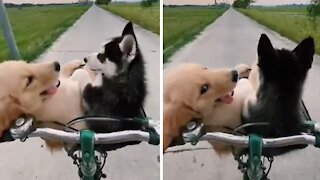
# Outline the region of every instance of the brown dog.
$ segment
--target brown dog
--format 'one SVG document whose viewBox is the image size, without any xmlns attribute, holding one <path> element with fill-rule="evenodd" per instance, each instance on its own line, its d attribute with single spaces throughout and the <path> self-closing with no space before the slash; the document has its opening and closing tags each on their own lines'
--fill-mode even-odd
<svg viewBox="0 0 320 180">
<path fill-rule="evenodd" d="M 84 110 L 82 102 L 82 92 L 87 83 L 91 82 L 94 78 L 94 76 L 89 69 L 80 69 L 83 62 L 79 60 L 75 60 L 67 63 L 62 66 L 61 72 L 59 77 L 60 85 L 57 90 L 56 94 L 46 99 L 41 107 L 41 108 L 29 115 L 33 116 L 37 123 L 37 127 L 47 127 L 62 130 L 64 130 L 64 125 L 76 118 L 84 115 Z M 46 139 L 47 147 L 51 150 L 59 150 L 63 147 L 63 143 L 61 142 Z M 80 124 L 78 123 L 76 127 L 72 127 L 79 130 L 87 128 L 84 123 Z M 57 122 L 61 124 L 58 125 L 51 122 Z"/>
<path fill-rule="evenodd" d="M 0 64 L 0 80 L 1 84 L 0 91 L 0 136 L 2 136 L 3 131 L 9 128 L 14 121 L 21 116 L 25 114 L 32 114 L 40 108 L 42 107 L 45 100 L 55 94 L 57 90 L 57 84 L 59 76 L 60 67 L 59 63 L 55 62 L 51 63 L 33 64 L 28 64 L 23 61 L 7 61 Z"/>
<path fill-rule="evenodd" d="M 230 95 L 236 86 L 238 79 L 238 73 L 241 77 L 245 76 L 247 77 L 250 71 L 250 67 L 245 65 L 239 65 L 236 71 L 229 69 L 208 69 L 196 64 L 184 64 L 167 72 L 164 78 L 164 107 L 163 142 L 163 150 L 165 151 L 175 137 L 179 135 L 182 128 L 191 120 L 195 119 L 200 120 L 206 125 L 217 130 L 222 126 L 229 126 L 238 125 L 240 120 L 240 112 L 232 113 L 235 108 L 241 112 L 240 101 L 232 104 L 234 98 Z M 225 121 L 225 118 L 219 117 L 225 114 L 229 117 L 227 118 L 236 116 L 237 118 L 231 121 Z"/>
</svg>

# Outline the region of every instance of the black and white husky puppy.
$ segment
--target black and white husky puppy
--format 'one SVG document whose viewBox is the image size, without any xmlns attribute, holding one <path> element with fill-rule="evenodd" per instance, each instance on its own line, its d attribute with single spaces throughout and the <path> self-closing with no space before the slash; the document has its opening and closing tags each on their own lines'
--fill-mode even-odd
<svg viewBox="0 0 320 180">
<path fill-rule="evenodd" d="M 307 76 L 308 72 L 312 65 L 313 60 L 313 56 L 315 52 L 314 47 L 314 40 L 310 37 L 305 39 L 292 51 L 285 49 L 275 49 L 266 35 L 262 34 L 260 38 L 257 50 L 258 54 L 258 61 L 257 65 L 259 85 L 257 91 L 255 103 L 249 103 L 247 111 L 244 116 L 244 120 L 248 123 L 253 122 L 269 122 L 270 126 L 269 127 L 263 126 L 252 127 L 247 129 L 247 133 L 258 133 L 265 137 L 274 138 L 279 137 L 283 137 L 300 134 L 302 131 L 300 124 L 302 120 L 300 113 L 301 111 L 301 99 L 305 80 Z M 279 155 L 288 152 L 292 150 L 306 147 L 306 145 L 294 145 L 292 146 L 277 148 L 271 148 L 265 149 L 263 153 L 267 155 Z"/>
<path fill-rule="evenodd" d="M 119 118 L 130 118 L 143 116 L 141 109 L 143 106 L 147 91 L 146 90 L 144 61 L 134 32 L 132 23 L 130 21 L 123 30 L 122 35 L 111 39 L 108 43 L 104 44 L 100 52 L 87 57 L 84 59 L 86 66 L 92 70 L 97 75 L 93 83 L 88 85 L 84 88 L 83 95 L 87 111 L 86 115 L 95 115 Z M 102 133 L 126 130 L 139 129 L 139 127 L 133 123 L 127 123 L 116 125 L 111 125 L 106 122 L 94 122 L 88 124 L 89 128 Z"/>
</svg>

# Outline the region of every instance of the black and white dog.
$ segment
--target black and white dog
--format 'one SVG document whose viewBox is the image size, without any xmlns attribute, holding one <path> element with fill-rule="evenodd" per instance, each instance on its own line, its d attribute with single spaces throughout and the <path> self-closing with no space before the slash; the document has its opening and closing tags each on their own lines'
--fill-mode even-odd
<svg viewBox="0 0 320 180">
<path fill-rule="evenodd" d="M 310 37 L 303 40 L 294 50 L 280 49 L 275 49 L 266 35 L 262 34 L 259 41 L 257 52 L 259 57 L 257 67 L 259 85 L 257 88 L 256 99 L 254 103 L 249 104 L 247 111 L 244 116 L 244 121 L 248 123 L 257 122 L 268 122 L 271 126 L 261 126 L 251 127 L 247 129 L 247 133 L 257 133 L 266 138 L 273 138 L 290 136 L 300 134 L 303 130 L 300 125 L 302 118 L 300 113 L 301 111 L 301 99 L 305 80 L 307 76 L 308 72 L 312 65 L 313 60 L 313 56 L 315 52 L 313 39 Z M 280 155 L 289 151 L 306 147 L 306 145 L 294 145 L 290 146 L 277 148 L 265 148 L 263 154 L 272 156 L 276 155 Z"/>
<path fill-rule="evenodd" d="M 142 109 L 147 91 L 146 88 L 144 61 L 134 32 L 132 23 L 130 21 L 123 30 L 122 35 L 111 39 L 108 43 L 104 44 L 100 52 L 87 57 L 84 60 L 87 66 L 97 75 L 93 83 L 88 85 L 84 88 L 83 95 L 87 111 L 87 115 L 95 115 L 117 118 L 130 118 L 143 116 Z M 117 131 L 137 129 L 142 128 L 132 123 L 127 123 L 115 125 L 111 125 L 106 122 L 96 122 L 88 124 L 89 128 L 94 130 L 96 132 L 104 133 Z"/>
</svg>

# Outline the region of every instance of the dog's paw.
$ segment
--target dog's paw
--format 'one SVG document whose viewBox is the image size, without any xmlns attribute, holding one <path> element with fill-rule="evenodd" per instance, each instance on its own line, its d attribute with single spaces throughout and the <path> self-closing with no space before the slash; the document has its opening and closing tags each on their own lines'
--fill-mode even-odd
<svg viewBox="0 0 320 180">
<path fill-rule="evenodd" d="M 72 75 L 74 71 L 78 69 L 83 67 L 84 66 L 84 62 L 80 60 L 73 60 L 68 62 L 62 66 L 61 74 L 68 77 Z"/>
<path fill-rule="evenodd" d="M 237 65 L 234 69 L 238 72 L 239 76 L 239 79 L 244 78 L 248 78 L 251 71 L 251 66 L 244 64 L 241 64 Z"/>
</svg>

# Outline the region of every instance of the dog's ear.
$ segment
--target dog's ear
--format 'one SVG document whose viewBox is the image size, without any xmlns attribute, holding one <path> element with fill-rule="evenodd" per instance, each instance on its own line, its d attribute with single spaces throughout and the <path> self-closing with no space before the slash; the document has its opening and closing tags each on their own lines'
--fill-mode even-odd
<svg viewBox="0 0 320 180">
<path fill-rule="evenodd" d="M 136 57 L 137 51 L 137 44 L 135 39 L 133 35 L 129 34 L 128 34 L 124 36 L 122 40 L 119 44 L 119 47 L 121 51 L 129 63 Z"/>
<path fill-rule="evenodd" d="M 297 46 L 293 51 L 296 55 L 302 64 L 304 64 L 307 69 L 310 69 L 312 65 L 314 53 L 315 53 L 314 41 L 312 37 L 309 37 L 305 39 L 300 43 Z"/>
<path fill-rule="evenodd" d="M 128 22 L 124 28 L 122 32 L 122 36 L 129 35 L 130 34 L 134 36 L 135 39 L 135 35 L 132 22 Z"/>
<path fill-rule="evenodd" d="M 1 137 L 4 131 L 10 128 L 10 126 L 19 116 L 20 118 L 23 113 L 18 104 L 16 104 L 16 100 L 11 98 L 11 96 L 5 96 L 1 98 L 0 99 L 0 137 Z"/>
<path fill-rule="evenodd" d="M 164 111 L 163 132 L 163 150 L 165 151 L 169 145 L 170 145 L 174 138 L 178 136 L 180 134 L 181 128 L 187 125 L 187 123 L 193 119 L 200 119 L 199 115 L 193 111 L 185 105 L 181 103 L 166 103 L 164 107 Z"/>
<path fill-rule="evenodd" d="M 274 49 L 270 40 L 266 34 L 261 34 L 258 45 L 257 52 L 259 57 L 262 57 L 274 52 Z"/>
</svg>

